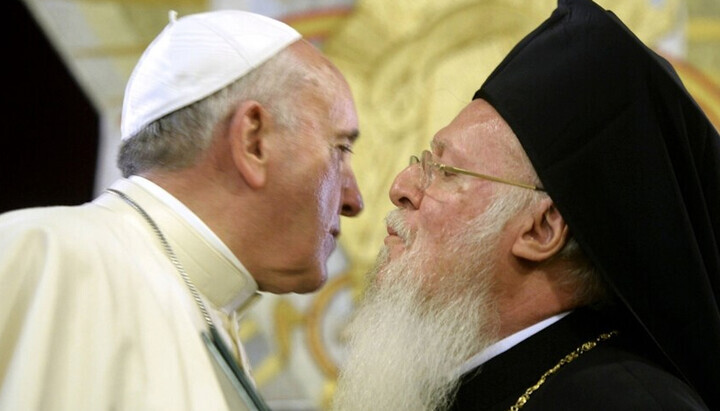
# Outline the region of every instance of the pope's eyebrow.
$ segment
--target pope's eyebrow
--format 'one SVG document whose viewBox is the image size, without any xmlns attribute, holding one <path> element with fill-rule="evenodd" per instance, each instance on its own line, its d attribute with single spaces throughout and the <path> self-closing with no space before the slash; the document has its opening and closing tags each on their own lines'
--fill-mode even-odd
<svg viewBox="0 0 720 411">
<path fill-rule="evenodd" d="M 355 129 L 346 132 L 344 131 L 337 134 L 337 138 L 340 139 L 348 139 L 351 143 L 355 143 L 355 142 L 359 137 L 359 130 Z"/>
</svg>

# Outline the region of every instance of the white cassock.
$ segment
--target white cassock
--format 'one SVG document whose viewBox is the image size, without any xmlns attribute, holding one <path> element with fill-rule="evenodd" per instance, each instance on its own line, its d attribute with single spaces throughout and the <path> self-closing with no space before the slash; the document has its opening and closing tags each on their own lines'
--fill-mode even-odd
<svg viewBox="0 0 720 411">
<path fill-rule="evenodd" d="M 215 368 L 200 333 L 208 328 L 188 289 L 162 247 L 158 236 L 136 210 L 118 196 L 106 192 L 92 202 L 80 206 L 39 208 L 14 211 L 0 216 L 0 410 L 224 410 L 236 407 Z M 130 197 L 155 220 L 205 302 L 226 343 L 247 366 L 242 347 L 237 342 L 237 313 L 243 310 L 258 296 L 256 283 L 239 261 L 211 230 L 174 197 L 149 181 L 138 177 L 117 181 L 112 187 Z M 229 323 L 234 325 L 231 331 L 222 328 Z"/>
</svg>

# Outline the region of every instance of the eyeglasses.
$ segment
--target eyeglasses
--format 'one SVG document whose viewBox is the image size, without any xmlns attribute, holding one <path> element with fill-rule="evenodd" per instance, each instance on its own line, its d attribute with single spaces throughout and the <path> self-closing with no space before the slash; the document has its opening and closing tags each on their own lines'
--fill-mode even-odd
<svg viewBox="0 0 720 411">
<path fill-rule="evenodd" d="M 416 164 L 420 163 L 423 173 L 422 190 L 426 189 L 432 183 L 436 172 L 461 174 L 476 177 L 487 180 L 537 191 L 545 191 L 544 189 L 531 184 L 517 182 L 501 178 L 475 172 L 439 163 L 432 160 L 432 154 L 429 150 L 424 150 L 419 158 L 414 155 L 410 156 L 410 165 Z"/>
</svg>

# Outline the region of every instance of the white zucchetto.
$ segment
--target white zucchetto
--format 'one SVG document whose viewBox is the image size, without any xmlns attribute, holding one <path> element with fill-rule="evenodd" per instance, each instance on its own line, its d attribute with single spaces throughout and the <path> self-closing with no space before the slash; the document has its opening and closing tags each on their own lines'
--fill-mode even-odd
<svg viewBox="0 0 720 411">
<path fill-rule="evenodd" d="M 170 15 L 170 22 L 143 53 L 126 86 L 122 112 L 121 131 L 123 140 L 130 138 L 141 129 L 157 119 L 202 99 L 227 86 L 302 37 L 298 32 L 284 23 L 258 14 L 237 10 L 221 10 L 190 15 L 178 19 L 173 11 Z"/>
</svg>

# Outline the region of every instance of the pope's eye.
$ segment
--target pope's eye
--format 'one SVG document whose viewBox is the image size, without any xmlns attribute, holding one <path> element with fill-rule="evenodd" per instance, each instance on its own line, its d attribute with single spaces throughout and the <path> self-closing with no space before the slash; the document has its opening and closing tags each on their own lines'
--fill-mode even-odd
<svg viewBox="0 0 720 411">
<path fill-rule="evenodd" d="M 353 153 L 352 146 L 348 144 L 340 144 L 342 145 L 338 145 L 337 147 L 340 151 L 344 153 L 348 153 L 352 154 Z"/>
</svg>

